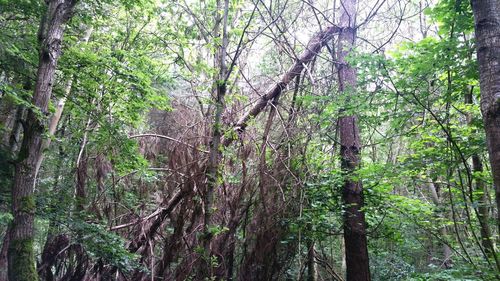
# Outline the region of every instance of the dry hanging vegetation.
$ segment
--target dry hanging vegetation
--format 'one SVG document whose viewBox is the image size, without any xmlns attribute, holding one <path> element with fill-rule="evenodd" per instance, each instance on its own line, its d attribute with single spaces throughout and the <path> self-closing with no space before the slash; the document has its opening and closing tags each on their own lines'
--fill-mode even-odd
<svg viewBox="0 0 500 281">
<path fill-rule="evenodd" d="M 498 250 L 500 170 L 498 123 L 500 4 L 495 0 L 474 1 L 354 0 L 248 0 L 164 1 L 0 0 L 0 199 L 0 280 L 309 280 L 497 280 L 500 267 Z"/>
</svg>

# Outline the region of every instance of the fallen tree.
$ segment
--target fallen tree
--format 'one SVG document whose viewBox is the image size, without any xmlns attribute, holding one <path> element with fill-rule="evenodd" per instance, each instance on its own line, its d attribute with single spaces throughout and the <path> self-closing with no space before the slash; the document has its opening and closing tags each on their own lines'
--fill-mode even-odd
<svg viewBox="0 0 500 281">
<path fill-rule="evenodd" d="M 233 130 L 238 134 L 244 133 L 249 120 L 255 117 L 263 111 L 269 102 L 278 97 L 279 97 L 288 84 L 301 74 L 306 67 L 320 52 L 323 47 L 332 39 L 335 34 L 340 33 L 342 29 L 336 26 L 329 26 L 326 30 L 316 33 L 309 41 L 306 48 L 296 61 L 277 83 L 272 86 L 265 94 L 261 96 L 251 109 L 244 114 L 233 127 Z M 223 140 L 223 146 L 228 146 L 235 140 L 234 136 Z"/>
</svg>

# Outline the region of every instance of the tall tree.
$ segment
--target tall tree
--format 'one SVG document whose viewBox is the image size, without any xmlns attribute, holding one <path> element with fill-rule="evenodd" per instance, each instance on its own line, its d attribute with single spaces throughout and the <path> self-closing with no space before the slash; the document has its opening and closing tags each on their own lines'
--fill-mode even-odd
<svg viewBox="0 0 500 281">
<path fill-rule="evenodd" d="M 47 13 L 41 23 L 39 40 L 40 48 L 39 64 L 37 74 L 37 80 L 32 99 L 33 108 L 29 110 L 24 126 L 24 132 L 23 139 L 19 154 L 15 164 L 15 170 L 14 183 L 12 189 L 12 212 L 14 217 L 10 234 L 10 243 L 8 252 L 9 272 L 9 281 L 36 280 L 37 276 L 33 246 L 34 234 L 34 221 L 35 207 L 34 188 L 35 184 L 36 164 L 42 153 L 42 142 L 45 129 L 45 118 L 48 114 L 48 105 L 51 97 L 57 63 L 60 56 L 65 23 L 71 18 L 73 9 L 76 4 L 77 0 L 53 0 L 48 2 Z"/>
<path fill-rule="evenodd" d="M 481 109 L 486 133 L 487 143 L 495 188 L 497 209 L 500 210 L 500 2 L 497 0 L 471 0 L 474 15 L 477 53 L 479 68 L 481 99 Z M 497 218 L 497 223 L 500 230 L 500 218 Z"/>
<path fill-rule="evenodd" d="M 203 229 L 204 235 L 202 239 L 204 254 L 202 264 L 198 273 L 200 277 L 210 277 L 213 275 L 210 261 L 211 257 L 211 251 L 210 247 L 213 234 L 210 231 L 213 203 L 213 194 L 218 185 L 219 177 L 219 165 L 222 154 L 221 150 L 222 126 L 222 115 L 225 106 L 224 102 L 224 98 L 226 94 L 227 74 L 226 58 L 228 41 L 227 32 L 228 24 L 229 0 L 216 0 L 215 23 L 213 32 L 214 40 L 221 39 L 221 43 L 217 47 L 214 59 L 214 68 L 218 69 L 218 73 L 214 76 L 213 99 L 215 107 L 214 119 L 212 127 L 212 137 L 210 143 L 209 157 L 206 171 L 207 181 L 206 192 L 203 198 L 204 210 L 204 218 Z"/>
<path fill-rule="evenodd" d="M 347 115 L 340 117 L 338 125 L 339 127 L 341 166 L 345 174 L 342 196 L 345 210 L 344 215 L 344 225 L 343 229 L 344 233 L 346 264 L 346 272 L 347 280 L 353 280 L 357 281 L 370 280 L 369 259 L 367 245 L 365 216 L 362 209 L 364 204 L 362 181 L 353 178 L 353 173 L 360 167 L 360 157 L 361 143 L 357 117 L 354 113 L 340 112 Z M 350 97 L 354 97 L 357 85 L 356 69 L 348 63 L 348 57 L 355 47 L 356 37 L 356 13 L 357 0 L 344 0 L 341 4 L 341 9 L 340 26 L 342 30 L 339 36 L 338 53 L 338 59 L 339 91 Z"/>
</svg>

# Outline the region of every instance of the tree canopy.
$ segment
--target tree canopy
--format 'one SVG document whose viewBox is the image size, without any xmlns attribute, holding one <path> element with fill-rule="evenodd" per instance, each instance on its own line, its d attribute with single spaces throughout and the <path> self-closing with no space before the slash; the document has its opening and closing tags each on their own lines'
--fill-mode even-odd
<svg viewBox="0 0 500 281">
<path fill-rule="evenodd" d="M 48 280 L 350 280 L 498 280 L 500 276 L 499 232 L 500 228 L 500 4 L 497 0 L 175 0 L 100 0 L 0 0 L 0 281 Z"/>
</svg>

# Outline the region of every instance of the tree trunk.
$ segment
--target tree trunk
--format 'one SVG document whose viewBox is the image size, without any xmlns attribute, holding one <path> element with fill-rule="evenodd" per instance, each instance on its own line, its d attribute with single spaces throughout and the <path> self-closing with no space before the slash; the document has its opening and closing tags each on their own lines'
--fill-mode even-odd
<svg viewBox="0 0 500 281">
<path fill-rule="evenodd" d="M 484 123 L 493 179 L 495 187 L 497 210 L 500 210 L 500 2 L 497 0 L 472 0 L 472 6 L 475 22 L 475 30 L 481 94 L 481 108 Z M 497 217 L 497 225 L 500 231 L 500 218 Z"/>
<path fill-rule="evenodd" d="M 277 83 L 273 84 L 271 88 L 263 94 L 253 106 L 248 111 L 244 113 L 233 127 L 234 133 L 243 133 L 251 119 L 257 117 L 266 107 L 270 101 L 274 100 L 281 95 L 288 85 L 291 82 L 299 76 L 308 64 L 312 62 L 320 52 L 323 47 L 331 40 L 336 33 L 340 32 L 340 29 L 336 26 L 330 26 L 324 31 L 316 33 L 309 41 L 306 48 L 296 61 L 282 77 Z M 236 139 L 233 137 L 227 137 L 222 142 L 224 146 L 228 146 Z"/>
<path fill-rule="evenodd" d="M 316 281 L 317 271 L 315 259 L 315 245 L 314 241 L 310 241 L 309 243 L 308 241 L 308 250 L 307 269 L 308 267 L 307 281 Z"/>
<path fill-rule="evenodd" d="M 353 115 L 339 117 L 339 129 L 341 152 L 341 167 L 345 174 L 344 184 L 342 197 L 345 210 L 344 215 L 344 225 L 343 229 L 346 253 L 346 263 L 347 267 L 346 274 L 348 281 L 357 281 L 370 280 L 369 259 L 367 245 L 365 216 L 362 210 L 364 203 L 363 190 L 361 181 L 352 179 L 352 175 L 355 170 L 359 168 L 360 162 L 360 151 L 361 147 L 359 131 L 357 123 L 357 116 Z M 357 81 L 356 74 L 356 70 L 347 63 L 346 59 L 350 52 L 355 47 L 356 32 L 355 28 L 356 12 L 356 0 L 343 0 L 341 7 L 341 13 L 340 24 L 342 31 L 339 36 L 338 57 L 339 62 L 338 66 L 339 76 L 339 90 L 348 96 L 354 96 Z"/>
<path fill-rule="evenodd" d="M 59 99 L 56 106 L 56 109 L 50 121 L 48 132 L 48 138 L 42 140 L 42 151 L 44 151 L 49 148 L 52 139 L 51 138 L 55 133 L 63 112 L 67 99 L 71 92 L 74 78 L 72 74 L 68 79 L 65 86 L 64 91 L 64 96 Z M 80 41 L 84 44 L 88 42 L 93 30 L 91 26 L 85 30 L 83 38 Z M 35 181 L 38 174 L 39 170 L 43 161 L 43 153 L 41 153 L 37 161 L 35 169 Z"/>
<path fill-rule="evenodd" d="M 474 199 L 477 204 L 476 210 L 481 230 L 480 232 L 481 236 L 481 243 L 486 253 L 489 257 L 493 257 L 498 265 L 497 257 L 496 256 L 491 234 L 491 230 L 489 224 L 488 189 L 487 186 L 481 178 L 477 178 L 474 174 L 475 184 L 475 190 L 477 194 Z M 472 156 L 472 171 L 475 173 L 483 173 L 483 166 L 482 161 L 480 157 L 476 152 Z M 465 94 L 464 102 L 467 104 L 473 104 L 472 90 Z M 472 124 L 472 118 L 471 114 L 468 114 L 466 119 L 469 126 Z"/>
<path fill-rule="evenodd" d="M 229 0 L 217 0 L 217 6 L 215 19 L 214 38 L 221 38 L 222 42 L 219 46 L 215 55 L 215 67 L 218 68 L 219 72 L 214 81 L 214 94 L 215 112 L 214 121 L 212 127 L 212 136 L 210 144 L 209 158 L 206 172 L 207 180 L 206 192 L 203 198 L 204 211 L 203 236 L 201 240 L 204 250 L 202 264 L 199 268 L 198 277 L 203 278 L 211 277 L 213 273 L 211 262 L 211 251 L 210 246 L 213 234 L 210 232 L 211 216 L 212 218 L 213 193 L 218 184 L 220 172 L 219 171 L 219 164 L 222 153 L 220 148 L 222 135 L 222 115 L 225 105 L 224 99 L 226 94 L 226 83 L 227 67 L 225 62 L 227 53 L 226 49 L 228 44 L 227 30 L 229 7 Z M 222 22 L 222 37 L 220 33 L 221 27 Z"/>
<path fill-rule="evenodd" d="M 15 164 L 15 173 L 12 191 L 12 208 L 13 218 L 8 255 L 8 271 L 10 280 L 37 280 L 38 276 L 35 267 L 35 259 L 33 246 L 34 234 L 34 218 L 36 202 L 34 197 L 35 171 L 36 164 L 42 152 L 42 139 L 44 131 L 44 119 L 48 112 L 48 105 L 52 92 L 55 71 L 60 54 L 64 24 L 70 17 L 76 1 L 52 0 L 48 4 L 46 27 L 41 29 L 44 35 L 42 39 L 36 85 L 32 100 L 35 110 L 29 110 L 25 125 L 23 139 L 18 157 Z"/>
<path fill-rule="evenodd" d="M 474 200 L 477 204 L 477 209 L 478 219 L 480 223 L 481 232 L 481 242 L 484 249 L 487 255 L 491 258 L 495 254 L 495 250 L 492 241 L 491 236 L 491 232 L 488 221 L 489 221 L 489 216 L 487 192 L 486 186 L 481 179 L 476 179 L 476 187 L 475 191 L 478 193 L 476 198 Z M 477 154 L 472 154 L 473 170 L 474 173 L 483 173 L 483 168 L 482 162 Z"/>
<path fill-rule="evenodd" d="M 443 217 L 447 217 L 446 212 L 442 206 L 441 198 L 438 193 L 439 189 L 437 183 L 436 185 L 432 179 L 428 184 L 428 187 L 432 202 L 435 204 L 437 211 L 437 216 L 440 216 L 440 213 Z M 443 256 L 441 266 L 447 269 L 452 268 L 451 250 L 448 244 L 440 242 L 442 246 L 442 252 Z M 447 233 L 447 229 L 445 225 L 438 230 L 443 239 L 446 239 Z M 432 251 L 431 254 L 432 256 Z"/>
</svg>

